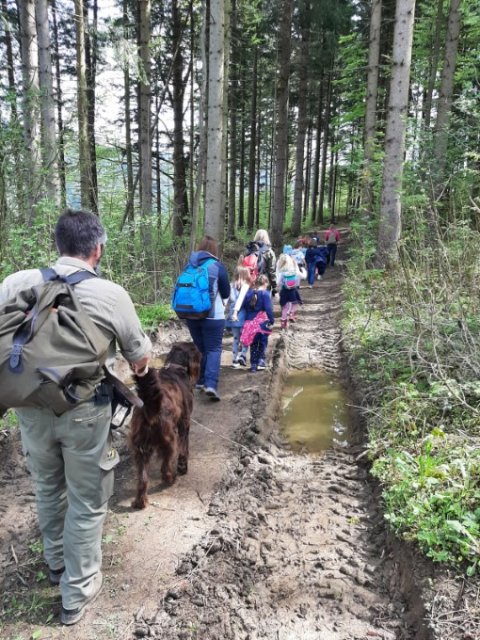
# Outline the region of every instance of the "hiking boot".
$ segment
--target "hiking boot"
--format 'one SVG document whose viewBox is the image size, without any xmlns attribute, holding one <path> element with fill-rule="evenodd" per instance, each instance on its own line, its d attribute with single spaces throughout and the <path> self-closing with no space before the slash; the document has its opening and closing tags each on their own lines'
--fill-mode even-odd
<svg viewBox="0 0 480 640">
<path fill-rule="evenodd" d="M 101 592 L 103 584 L 103 577 L 100 571 L 98 572 L 93 579 L 94 583 L 94 588 L 91 596 L 88 597 L 82 606 L 75 609 L 66 609 L 62 607 L 60 619 L 63 625 L 74 625 L 81 619 L 82 619 L 87 609 L 89 604 L 92 604 Z"/>
<path fill-rule="evenodd" d="M 65 570 L 64 566 L 63 568 L 53 570 L 49 568 L 49 580 L 52 585 L 58 585 Z"/>
<path fill-rule="evenodd" d="M 206 389 L 205 387 L 205 394 L 213 401 L 220 401 L 220 397 L 215 389 L 211 387 L 207 387 Z"/>
<path fill-rule="evenodd" d="M 237 361 L 239 365 L 245 367 L 247 363 L 246 364 L 246 359 L 245 355 L 241 354 L 240 354 L 237 359 Z"/>
<path fill-rule="evenodd" d="M 260 360 L 257 365 L 257 369 L 259 370 L 263 370 L 267 369 L 267 365 L 265 361 L 264 360 Z"/>
</svg>

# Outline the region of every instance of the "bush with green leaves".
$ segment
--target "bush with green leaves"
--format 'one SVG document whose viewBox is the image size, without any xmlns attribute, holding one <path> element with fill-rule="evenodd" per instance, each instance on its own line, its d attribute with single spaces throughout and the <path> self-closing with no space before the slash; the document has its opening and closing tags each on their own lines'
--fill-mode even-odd
<svg viewBox="0 0 480 640">
<path fill-rule="evenodd" d="M 369 448 L 373 474 L 382 484 L 386 520 L 398 535 L 417 544 L 434 561 L 461 566 L 470 575 L 480 571 L 480 303 L 478 279 L 480 260 L 478 253 L 479 233 L 461 222 L 444 227 L 435 244 L 422 248 L 420 239 L 412 237 L 400 249 L 400 260 L 393 270 L 367 269 L 368 236 L 352 251 L 346 288 L 344 330 L 354 377 L 362 390 L 363 406 L 368 427 Z"/>
</svg>

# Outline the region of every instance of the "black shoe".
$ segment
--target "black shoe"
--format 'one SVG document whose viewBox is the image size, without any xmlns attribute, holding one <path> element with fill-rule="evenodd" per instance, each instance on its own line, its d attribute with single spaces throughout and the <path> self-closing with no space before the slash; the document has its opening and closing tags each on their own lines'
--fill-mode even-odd
<svg viewBox="0 0 480 640">
<path fill-rule="evenodd" d="M 52 585 L 57 585 L 60 583 L 61 577 L 63 574 L 65 569 L 63 566 L 62 568 L 53 570 L 49 568 L 49 580 Z"/>
<path fill-rule="evenodd" d="M 237 361 L 240 365 L 241 366 L 246 366 L 246 357 L 242 354 L 238 356 Z"/>
<path fill-rule="evenodd" d="M 87 609 L 88 605 L 93 603 L 100 593 L 103 586 L 103 576 L 99 571 L 94 578 L 94 590 L 92 594 L 85 602 L 82 606 L 75 609 L 71 609 L 69 610 L 62 607 L 60 619 L 63 625 L 73 625 L 82 619 Z"/>
<path fill-rule="evenodd" d="M 211 387 L 207 387 L 206 389 L 205 387 L 205 394 L 213 401 L 220 401 L 220 397 L 215 389 Z"/>
</svg>

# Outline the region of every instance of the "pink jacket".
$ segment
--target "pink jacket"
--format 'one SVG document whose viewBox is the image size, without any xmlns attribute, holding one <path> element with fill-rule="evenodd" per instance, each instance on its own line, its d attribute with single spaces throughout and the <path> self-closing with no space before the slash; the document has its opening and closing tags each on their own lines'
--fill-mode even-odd
<svg viewBox="0 0 480 640">
<path fill-rule="evenodd" d="M 335 236 L 336 242 L 338 243 L 340 239 L 340 234 L 337 229 L 333 229 L 329 228 L 325 233 L 325 242 L 329 242 L 328 241 L 329 236 L 332 232 Z"/>
</svg>

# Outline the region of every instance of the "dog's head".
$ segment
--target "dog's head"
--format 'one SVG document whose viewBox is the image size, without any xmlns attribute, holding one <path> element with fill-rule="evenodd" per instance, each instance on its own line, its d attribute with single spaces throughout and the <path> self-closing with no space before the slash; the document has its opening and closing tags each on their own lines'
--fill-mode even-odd
<svg viewBox="0 0 480 640">
<path fill-rule="evenodd" d="M 167 365 L 172 364 L 184 367 L 192 384 L 196 383 L 200 374 L 201 354 L 197 347 L 192 342 L 188 342 L 177 342 L 173 344 L 166 358 L 164 367 L 167 367 Z"/>
</svg>

